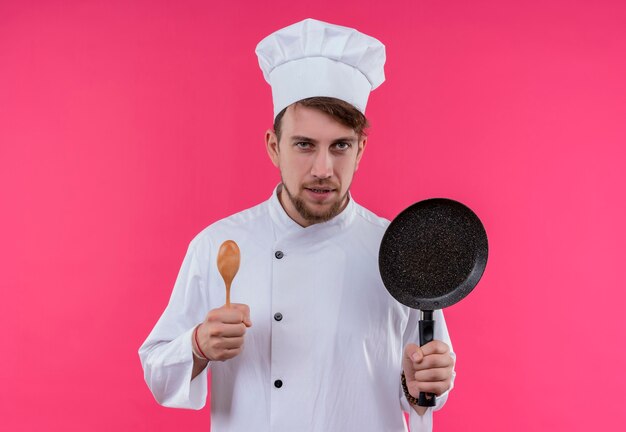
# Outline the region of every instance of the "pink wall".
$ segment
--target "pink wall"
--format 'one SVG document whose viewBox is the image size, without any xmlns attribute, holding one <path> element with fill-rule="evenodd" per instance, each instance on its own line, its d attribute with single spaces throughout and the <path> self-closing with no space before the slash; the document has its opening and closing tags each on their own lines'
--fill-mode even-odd
<svg viewBox="0 0 626 432">
<path fill-rule="evenodd" d="M 271 121 L 271 97 L 252 52 L 257 42 L 273 30 L 309 16 L 358 28 L 381 39 L 388 47 L 387 82 L 371 96 L 368 113 L 372 124 L 369 146 L 352 190 L 358 202 L 389 218 L 414 201 L 443 195 L 468 203 L 483 219 L 490 237 L 490 261 L 483 281 L 467 300 L 446 311 L 458 359 L 456 388 L 445 410 L 436 415 L 437 430 L 524 431 L 625 430 L 626 366 L 624 277 L 626 97 L 626 5 L 620 1 L 458 1 L 336 2 L 320 0 L 313 2 L 187 2 L 182 6 L 168 1 L 0 2 L 0 267 L 2 350 L 0 374 L 0 429 L 21 431 L 202 430 L 209 420 L 208 409 L 198 412 L 159 408 L 144 383 L 136 351 L 165 306 L 189 239 L 211 222 L 265 199 L 279 179 L 263 148 L 263 133 Z"/>
</svg>

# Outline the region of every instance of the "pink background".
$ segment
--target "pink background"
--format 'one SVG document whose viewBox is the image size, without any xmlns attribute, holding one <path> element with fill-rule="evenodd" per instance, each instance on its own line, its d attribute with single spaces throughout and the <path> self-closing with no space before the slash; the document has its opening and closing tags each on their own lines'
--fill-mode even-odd
<svg viewBox="0 0 626 432">
<path fill-rule="evenodd" d="M 35 2 L 6 0 L 0 3 L 0 228 L 1 304 L 0 429 L 15 431 L 207 430 L 209 411 L 170 410 L 157 405 L 144 383 L 137 350 L 164 309 L 189 240 L 207 224 L 266 199 L 279 178 L 263 147 L 263 132 L 271 123 L 271 98 L 254 56 L 255 43 L 272 31 L 309 16 L 357 28 L 382 40 L 388 46 L 387 82 L 371 95 L 368 115 L 372 124 L 369 146 L 353 186 L 355 200 L 390 219 L 411 202 L 442 195 L 465 202 L 482 217 L 490 237 L 490 259 L 485 276 L 475 291 L 463 302 L 445 311 L 458 358 L 456 387 L 445 409 L 436 414 L 436 430 L 517 431 L 625 430 L 626 426 L 626 360 L 624 294 L 626 91 L 626 3 L 619 1 L 443 1 L 255 2 L 81 1 Z"/>
</svg>

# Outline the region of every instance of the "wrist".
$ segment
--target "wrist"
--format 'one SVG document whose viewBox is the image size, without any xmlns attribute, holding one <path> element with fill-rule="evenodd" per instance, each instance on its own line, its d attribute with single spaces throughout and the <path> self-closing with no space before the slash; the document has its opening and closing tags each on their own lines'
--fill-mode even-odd
<svg viewBox="0 0 626 432">
<path fill-rule="evenodd" d="M 401 375 L 401 383 L 404 394 L 406 398 L 410 405 L 414 406 L 418 406 L 418 398 L 415 397 L 410 394 L 406 381 L 406 379 L 404 371 L 403 371 Z"/>
<path fill-rule="evenodd" d="M 210 361 L 209 357 L 204 353 L 199 344 L 198 335 L 198 330 L 202 324 L 198 324 L 195 328 L 192 334 L 192 352 L 194 357 L 199 360 L 207 362 Z"/>
</svg>

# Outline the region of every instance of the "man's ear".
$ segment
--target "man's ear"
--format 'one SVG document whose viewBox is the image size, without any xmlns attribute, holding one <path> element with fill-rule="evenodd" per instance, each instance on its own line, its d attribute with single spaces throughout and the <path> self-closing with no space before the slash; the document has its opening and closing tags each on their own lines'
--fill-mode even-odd
<svg viewBox="0 0 626 432">
<path fill-rule="evenodd" d="M 362 157 L 366 147 L 367 143 L 367 139 L 368 138 L 364 137 L 359 141 L 357 151 L 356 164 L 355 171 L 358 169 L 359 163 Z"/>
<path fill-rule="evenodd" d="M 279 148 L 278 139 L 275 132 L 269 128 L 265 134 L 266 149 L 271 160 L 275 167 L 279 168 Z"/>
</svg>

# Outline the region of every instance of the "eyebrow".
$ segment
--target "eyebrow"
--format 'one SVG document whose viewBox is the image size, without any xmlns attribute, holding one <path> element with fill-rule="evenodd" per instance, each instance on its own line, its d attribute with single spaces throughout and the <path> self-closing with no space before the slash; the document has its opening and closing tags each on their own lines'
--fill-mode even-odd
<svg viewBox="0 0 626 432">
<path fill-rule="evenodd" d="M 290 137 L 291 141 L 301 141 L 310 142 L 316 145 L 319 141 L 309 137 L 297 135 Z M 359 140 L 355 137 L 348 136 L 346 137 L 341 137 L 333 140 L 332 142 L 334 143 L 343 142 L 348 142 L 355 143 Z"/>
</svg>

